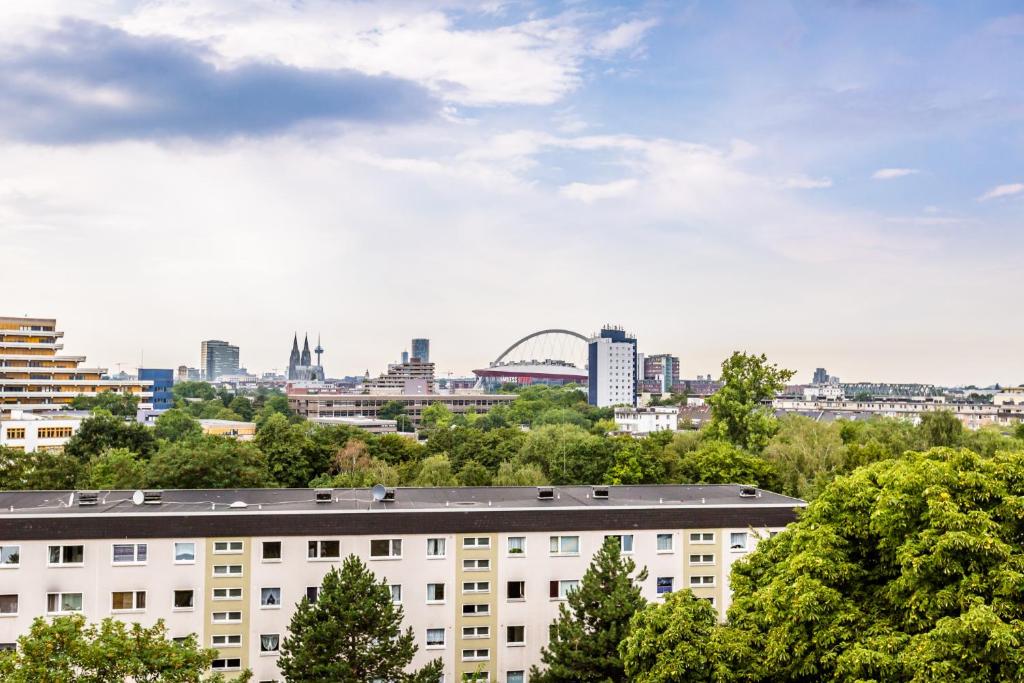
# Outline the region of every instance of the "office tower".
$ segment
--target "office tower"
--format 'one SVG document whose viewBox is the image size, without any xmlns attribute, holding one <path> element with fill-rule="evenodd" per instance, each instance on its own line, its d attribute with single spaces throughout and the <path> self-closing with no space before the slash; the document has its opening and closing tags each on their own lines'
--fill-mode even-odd
<svg viewBox="0 0 1024 683">
<path fill-rule="evenodd" d="M 635 405 L 637 392 L 638 372 L 637 342 L 635 337 L 629 336 L 622 327 L 605 326 L 597 335 L 588 340 L 588 399 L 590 404 L 601 407 L 617 405 Z"/>
<path fill-rule="evenodd" d="M 825 368 L 817 368 L 814 373 L 812 383 L 815 384 L 827 384 L 829 380 L 829 376 Z"/>
<path fill-rule="evenodd" d="M 429 339 L 423 338 L 414 338 L 411 342 L 411 358 L 418 358 L 421 362 L 426 363 L 430 362 L 429 355 L 429 348 L 430 344 Z"/>
<path fill-rule="evenodd" d="M 208 381 L 212 381 L 223 375 L 237 374 L 239 367 L 239 347 L 230 345 L 228 342 L 219 340 L 206 340 L 201 343 L 201 357 L 200 361 L 202 378 Z"/>
<path fill-rule="evenodd" d="M 656 383 L 662 393 L 666 394 L 671 392 L 673 387 L 680 383 L 679 358 L 669 354 L 659 354 L 643 358 L 643 376 L 645 380 Z"/>
<path fill-rule="evenodd" d="M 173 407 L 173 396 L 172 389 L 174 381 L 174 370 L 170 369 L 138 368 L 138 380 L 152 382 L 152 405 L 154 410 L 166 410 Z"/>
</svg>

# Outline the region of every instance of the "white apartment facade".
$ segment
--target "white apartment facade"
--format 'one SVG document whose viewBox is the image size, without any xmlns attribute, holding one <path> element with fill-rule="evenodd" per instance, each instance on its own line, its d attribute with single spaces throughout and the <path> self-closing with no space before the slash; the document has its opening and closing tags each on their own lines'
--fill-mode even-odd
<svg viewBox="0 0 1024 683">
<path fill-rule="evenodd" d="M 39 451 L 54 452 L 63 451 L 65 445 L 78 430 L 84 418 L 67 415 L 39 413 L 20 411 L 13 411 L 7 415 L 0 414 L 0 446 L 28 453 Z"/>
<path fill-rule="evenodd" d="M 620 405 L 635 405 L 637 393 L 637 376 L 639 364 L 636 339 L 628 335 L 620 328 L 612 328 L 606 327 L 588 341 L 588 401 L 592 406 L 605 407 Z"/>
<path fill-rule="evenodd" d="M 673 431 L 678 428 L 679 412 L 678 406 L 650 406 L 635 408 L 616 407 L 614 411 L 614 420 L 619 431 L 631 434 L 646 434 L 659 431 Z"/>
<path fill-rule="evenodd" d="M 398 489 L 392 501 L 374 501 L 368 491 L 315 490 L 169 491 L 146 497 L 153 503 L 133 504 L 131 492 L 100 492 L 94 497 L 73 492 L 0 492 L 0 647 L 11 647 L 37 616 L 81 612 L 92 622 L 108 616 L 148 624 L 164 618 L 173 638 L 195 633 L 203 644 L 220 651 L 213 667 L 226 673 L 250 668 L 256 682 L 281 681 L 276 662 L 295 604 L 305 596 L 313 597 L 325 573 L 353 553 L 390 584 L 420 647 L 413 665 L 441 658 L 446 680 L 526 681 L 566 593 L 578 583 L 606 536 L 617 536 L 625 552 L 650 573 L 642 592 L 652 602 L 671 591 L 690 588 L 724 614 L 730 603 L 728 580 L 731 565 L 792 520 L 802 501 L 757 489 L 715 486 Z"/>
</svg>

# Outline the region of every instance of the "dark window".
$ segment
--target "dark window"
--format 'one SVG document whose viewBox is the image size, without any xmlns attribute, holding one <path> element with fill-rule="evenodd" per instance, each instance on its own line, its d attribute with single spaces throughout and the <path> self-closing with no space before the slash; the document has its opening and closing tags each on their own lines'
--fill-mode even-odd
<svg viewBox="0 0 1024 683">
<path fill-rule="evenodd" d="M 267 560 L 281 560 L 281 541 L 268 541 L 263 543 L 263 550 L 262 559 Z"/>
<path fill-rule="evenodd" d="M 174 590 L 174 608 L 192 608 L 194 605 L 194 590 Z"/>
<path fill-rule="evenodd" d="M 319 587 L 313 586 L 315 587 L 306 587 L 306 597 L 311 603 L 315 603 L 318 597 Z"/>
<path fill-rule="evenodd" d="M 507 595 L 508 599 L 525 599 L 525 581 L 509 581 L 507 585 Z"/>
</svg>

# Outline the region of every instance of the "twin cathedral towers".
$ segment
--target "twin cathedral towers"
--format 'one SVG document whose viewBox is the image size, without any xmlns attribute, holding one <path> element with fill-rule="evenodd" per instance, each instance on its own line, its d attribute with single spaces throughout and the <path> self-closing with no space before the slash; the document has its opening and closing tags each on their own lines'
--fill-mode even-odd
<svg viewBox="0 0 1024 683">
<path fill-rule="evenodd" d="M 300 355 L 296 333 L 293 339 L 293 343 L 288 366 L 288 380 L 305 381 L 325 381 L 324 371 L 321 365 L 320 358 L 324 350 L 320 344 L 319 338 L 314 352 L 317 356 L 316 365 L 312 364 L 311 354 L 307 334 L 305 336 L 303 348 Z"/>
</svg>

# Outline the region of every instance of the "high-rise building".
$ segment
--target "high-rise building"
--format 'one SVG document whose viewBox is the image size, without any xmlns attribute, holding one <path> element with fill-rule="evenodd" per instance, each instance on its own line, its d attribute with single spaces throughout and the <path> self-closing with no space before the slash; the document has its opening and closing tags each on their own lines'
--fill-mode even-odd
<svg viewBox="0 0 1024 683">
<path fill-rule="evenodd" d="M 56 319 L 0 317 L 0 412 L 53 410 L 67 407 L 77 395 L 92 396 L 107 391 L 131 394 L 139 398 L 139 409 L 151 409 L 152 382 L 132 379 L 122 380 L 104 378 L 107 368 L 80 366 L 86 360 L 85 356 L 57 355 L 63 348 L 63 331 L 56 330 Z"/>
<path fill-rule="evenodd" d="M 386 373 L 374 379 L 368 379 L 364 381 L 364 388 L 371 391 L 405 392 L 416 393 L 435 393 L 436 389 L 435 380 L 435 367 L 433 363 L 423 362 L 415 356 L 406 363 L 388 365 Z"/>
<path fill-rule="evenodd" d="M 153 394 L 152 401 L 153 410 L 166 410 L 173 407 L 173 395 L 172 391 L 174 380 L 174 370 L 170 369 L 138 368 L 138 380 L 151 381 Z"/>
<path fill-rule="evenodd" d="M 829 380 L 829 375 L 825 368 L 817 368 L 814 373 L 812 383 L 820 385 L 827 384 Z"/>
<path fill-rule="evenodd" d="M 225 341 L 217 340 L 206 340 L 201 343 L 201 351 L 200 366 L 203 379 L 212 381 L 223 375 L 233 375 L 238 373 L 239 367 L 239 347 L 232 345 Z"/>
<path fill-rule="evenodd" d="M 605 326 L 598 334 L 588 340 L 588 399 L 590 404 L 601 407 L 617 405 L 635 405 L 639 372 L 636 338 L 627 334 L 622 327 Z"/>
<path fill-rule="evenodd" d="M 643 377 L 650 383 L 655 383 L 661 393 L 671 393 L 672 387 L 680 383 L 679 362 L 678 357 L 668 354 L 659 354 L 643 358 Z"/>
<path fill-rule="evenodd" d="M 403 350 L 401 354 L 401 363 L 404 364 L 409 362 L 409 352 Z"/>
<path fill-rule="evenodd" d="M 430 362 L 429 353 L 430 342 L 429 339 L 423 338 L 414 338 L 411 342 L 411 358 L 420 360 L 421 362 L 426 363 Z"/>
</svg>

